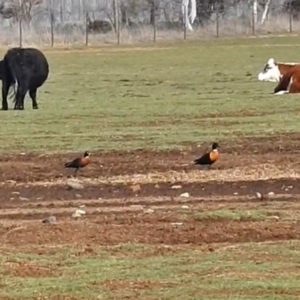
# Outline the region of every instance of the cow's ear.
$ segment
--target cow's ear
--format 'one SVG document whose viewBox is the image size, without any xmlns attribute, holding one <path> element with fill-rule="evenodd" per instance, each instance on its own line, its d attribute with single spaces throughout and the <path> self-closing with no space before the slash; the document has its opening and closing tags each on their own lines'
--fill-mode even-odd
<svg viewBox="0 0 300 300">
<path fill-rule="evenodd" d="M 275 66 L 275 62 L 274 58 L 271 58 L 268 60 L 268 64 L 270 67 Z"/>
</svg>

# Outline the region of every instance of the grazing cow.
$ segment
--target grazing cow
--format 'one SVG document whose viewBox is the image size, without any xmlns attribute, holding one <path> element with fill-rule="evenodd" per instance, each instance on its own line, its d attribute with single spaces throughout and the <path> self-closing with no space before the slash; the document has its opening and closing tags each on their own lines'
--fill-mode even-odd
<svg viewBox="0 0 300 300">
<path fill-rule="evenodd" d="M 40 50 L 33 48 L 20 48 L 18 47 L 9 49 L 0 63 L 0 78 L 2 81 L 2 110 L 8 110 L 7 96 L 11 86 L 16 86 L 15 104 L 14 109 L 24 110 L 24 98 L 28 90 L 32 101 L 32 105 L 33 109 L 38 109 L 38 105 L 36 99 L 37 93 L 37 89 L 42 86 L 48 77 L 49 71 L 49 66 L 46 58 Z"/>
<path fill-rule="evenodd" d="M 272 58 L 270 58 L 266 64 L 262 72 L 258 74 L 258 80 L 263 81 L 275 82 L 279 82 L 283 75 L 285 74 L 291 69 L 295 66 L 299 64 L 300 63 L 281 63 L 277 62 Z"/>
<path fill-rule="evenodd" d="M 300 65 L 296 65 L 286 73 L 283 75 L 278 84 L 274 90 L 275 95 L 280 95 L 288 93 L 300 93 Z"/>
</svg>

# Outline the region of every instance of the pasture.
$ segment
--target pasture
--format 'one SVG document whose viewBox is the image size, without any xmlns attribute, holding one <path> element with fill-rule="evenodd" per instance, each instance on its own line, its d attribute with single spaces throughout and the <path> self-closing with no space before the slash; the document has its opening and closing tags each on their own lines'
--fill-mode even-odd
<svg viewBox="0 0 300 300">
<path fill-rule="evenodd" d="M 228 39 L 127 47 L 105 47 L 97 49 L 44 49 L 50 65 L 50 78 L 38 92 L 39 110 L 32 110 L 30 97 L 26 97 L 25 111 L 2 111 L 0 173 L 1 184 L 0 219 L 0 299 L 45 299 L 49 300 L 110 299 L 152 300 L 157 299 L 298 299 L 300 294 L 299 259 L 300 217 L 299 210 L 300 180 L 299 123 L 300 102 L 297 95 L 273 96 L 275 84 L 258 82 L 257 75 L 271 56 L 280 61 L 300 61 L 296 37 L 268 37 L 270 38 Z M 66 188 L 72 171 L 63 169 L 64 162 L 81 154 L 86 150 L 92 151 L 92 163 L 78 173 L 78 180 L 85 188 L 76 191 Z M 220 143 L 220 159 L 208 172 L 193 166 L 192 161 L 210 147 L 213 140 Z M 87 214 L 76 220 L 70 216 L 80 206 Z M 51 215 L 58 219 L 55 224 L 43 224 L 41 220 Z M 262 200 L 256 197 L 257 191 L 263 195 Z M 189 197 L 180 196 L 189 192 Z"/>
</svg>

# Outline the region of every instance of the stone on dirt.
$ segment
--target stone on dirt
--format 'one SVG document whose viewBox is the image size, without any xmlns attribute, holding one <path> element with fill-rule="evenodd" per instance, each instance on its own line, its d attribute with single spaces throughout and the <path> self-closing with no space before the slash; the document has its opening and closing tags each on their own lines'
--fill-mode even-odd
<svg viewBox="0 0 300 300">
<path fill-rule="evenodd" d="M 139 191 L 141 191 L 141 186 L 138 184 L 134 184 L 136 185 L 131 185 L 129 188 L 135 193 Z"/>
<path fill-rule="evenodd" d="M 77 182 L 72 181 L 68 181 L 67 183 L 68 189 L 80 190 L 84 189 L 84 186 L 81 184 Z"/>
<path fill-rule="evenodd" d="M 190 196 L 188 192 L 184 192 L 186 193 L 182 193 L 180 196 L 180 197 L 185 198 L 191 197 Z"/>
<path fill-rule="evenodd" d="M 12 194 L 13 195 L 19 195 L 21 193 L 17 191 L 13 191 Z"/>
<path fill-rule="evenodd" d="M 187 205 L 182 205 L 181 208 L 184 209 L 189 209 L 189 206 Z"/>
<path fill-rule="evenodd" d="M 73 218 L 80 218 L 81 216 L 86 214 L 87 213 L 83 210 L 77 209 L 72 215 Z"/>
<path fill-rule="evenodd" d="M 181 226 L 184 224 L 181 222 L 174 222 L 170 224 L 173 226 Z"/>
<path fill-rule="evenodd" d="M 42 219 L 42 223 L 55 223 L 56 221 L 56 217 L 54 216 L 50 216 L 48 217 L 43 220 Z"/>
<path fill-rule="evenodd" d="M 170 188 L 173 189 L 180 189 L 183 187 L 180 185 L 174 185 Z"/>
<path fill-rule="evenodd" d="M 258 199 L 262 199 L 262 194 L 258 192 L 256 192 L 256 198 Z"/>
<path fill-rule="evenodd" d="M 154 213 L 154 210 L 150 208 L 143 211 L 145 212 L 143 213 L 150 214 Z"/>
<path fill-rule="evenodd" d="M 22 196 L 19 197 L 20 201 L 29 201 L 29 199 L 25 197 L 20 197 Z"/>
<path fill-rule="evenodd" d="M 14 180 L 7 180 L 6 183 L 10 185 L 15 185 L 17 182 Z"/>
<path fill-rule="evenodd" d="M 82 195 L 80 194 L 75 194 L 75 197 L 79 199 L 80 198 L 82 198 Z"/>
<path fill-rule="evenodd" d="M 269 192 L 268 195 L 268 197 L 272 197 L 276 195 L 275 194 L 274 192 Z"/>
</svg>

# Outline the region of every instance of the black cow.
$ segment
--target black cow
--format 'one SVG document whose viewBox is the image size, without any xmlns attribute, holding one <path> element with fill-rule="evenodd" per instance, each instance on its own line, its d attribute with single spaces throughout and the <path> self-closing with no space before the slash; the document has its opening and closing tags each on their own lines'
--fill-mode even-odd
<svg viewBox="0 0 300 300">
<path fill-rule="evenodd" d="M 37 88 L 41 87 L 48 78 L 49 70 L 49 66 L 46 58 L 40 50 L 33 48 L 17 48 L 9 49 L 0 63 L 0 78 L 2 81 L 2 110 L 8 110 L 7 96 L 11 86 L 16 86 L 15 104 L 14 109 L 24 110 L 24 98 L 28 90 L 32 101 L 33 109 L 38 109 L 38 105 L 36 100 L 37 92 Z"/>
</svg>

